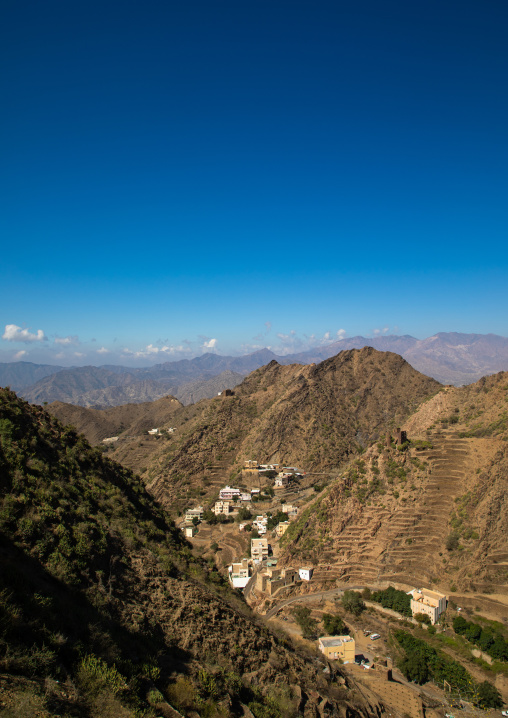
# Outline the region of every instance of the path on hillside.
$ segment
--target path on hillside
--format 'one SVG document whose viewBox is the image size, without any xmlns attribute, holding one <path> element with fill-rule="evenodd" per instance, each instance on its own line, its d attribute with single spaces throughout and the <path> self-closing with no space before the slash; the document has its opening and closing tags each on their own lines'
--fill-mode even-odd
<svg viewBox="0 0 508 718">
<path fill-rule="evenodd" d="M 265 614 L 261 614 L 267 620 L 272 617 L 282 608 L 290 604 L 300 601 L 310 601 L 323 598 L 330 598 L 334 596 L 338 596 L 343 594 L 345 590 L 363 590 L 364 586 L 348 586 L 325 591 L 307 594 L 291 597 L 280 602 L 273 607 Z"/>
</svg>

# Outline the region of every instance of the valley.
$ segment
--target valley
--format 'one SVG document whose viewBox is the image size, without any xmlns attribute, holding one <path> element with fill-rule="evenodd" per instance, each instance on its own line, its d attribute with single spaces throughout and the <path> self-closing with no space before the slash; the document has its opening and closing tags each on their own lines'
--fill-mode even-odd
<svg viewBox="0 0 508 718">
<path fill-rule="evenodd" d="M 456 616 L 491 625 L 508 640 L 508 533 L 506 529 L 508 458 L 508 376 L 502 372 L 464 387 L 445 387 L 417 372 L 398 355 L 366 348 L 346 351 L 316 365 L 281 365 L 274 361 L 248 375 L 234 390 L 184 407 L 175 397 L 99 410 L 56 402 L 43 409 L 16 402 L 11 394 L 5 394 L 4 467 L 16 455 L 20 470 L 4 485 L 4 526 L 16 551 L 26 551 L 43 587 L 57 566 L 59 578 L 78 586 L 121 626 L 144 637 L 157 625 L 159 670 L 166 684 L 155 680 L 162 697 L 158 710 L 164 716 L 176 707 L 186 715 L 201 714 L 204 703 L 234 716 L 257 701 L 263 706 L 273 674 L 294 676 L 281 682 L 277 700 L 294 700 L 288 715 L 339 715 L 346 704 L 359 715 L 403 714 L 400 701 L 409 701 L 406 714 L 442 718 L 459 700 L 456 687 L 449 696 L 438 681 L 426 679 L 420 687 L 408 682 L 403 632 L 410 632 L 414 645 L 442 652 L 476 683 L 494 686 L 501 700 L 508 701 L 508 663 L 486 658 L 452 630 Z M 83 492 L 98 505 L 74 515 L 70 496 L 52 502 L 55 519 L 30 502 L 10 499 L 44 472 L 38 456 L 49 466 L 51 451 L 33 433 L 39 425 L 54 444 L 60 432 L 68 443 L 67 454 L 85 466 L 123 467 L 124 477 L 140 474 L 136 490 L 128 489 L 129 502 L 142 495 L 146 516 L 126 531 L 121 516 L 129 514 L 121 482 L 112 494 L 106 482 L 92 492 L 71 483 L 73 496 Z M 370 600 L 370 594 L 391 586 L 405 594 L 414 588 L 447 597 L 448 607 L 433 631 Z M 358 649 L 375 669 L 326 660 L 316 649 L 318 630 L 327 614 L 338 616 L 350 628 Z M 75 570 L 75 526 L 83 526 L 89 511 L 98 518 L 89 536 L 102 535 L 109 560 Z M 112 652 L 94 642 L 94 654 L 119 666 L 132 649 L 126 642 Z M 349 591 L 362 592 L 366 606 L 358 616 L 341 604 Z M 227 575 L 250 564 L 247 588 L 231 590 Z M 43 549 L 38 526 L 48 525 L 52 543 L 66 537 L 60 548 Z M 216 664 L 243 677 L 235 690 L 217 672 Z M 215 680 L 217 696 L 198 686 L 203 671 Z M 308 668 L 324 660 L 330 671 L 325 682 Z M 171 644 L 187 655 L 185 662 L 163 658 Z M 248 685 L 266 685 L 258 695 L 242 698 L 248 675 Z M 301 628 L 298 607 L 307 607 L 311 630 Z M 23 582 L 34 585 L 29 564 L 22 559 Z M 465 710 L 474 713 L 480 703 L 466 692 Z M 92 700 L 80 678 L 73 678 L 84 702 Z M 267 646 L 269 671 L 260 668 L 263 640 Z M 320 688 L 314 709 L 306 679 Z M 253 552 L 258 537 L 266 538 L 266 555 Z M 364 635 L 366 629 L 382 636 L 374 647 Z M 33 428 L 18 435 L 13 427 L 21 420 Z M 60 530 L 62 506 L 71 511 Z M 3 556 L 14 571 L 10 547 Z M 206 644 L 205 669 L 198 648 Z M 171 535 L 171 546 L 163 547 L 163 535 Z M 26 459 L 18 453 L 26 443 Z"/>
</svg>

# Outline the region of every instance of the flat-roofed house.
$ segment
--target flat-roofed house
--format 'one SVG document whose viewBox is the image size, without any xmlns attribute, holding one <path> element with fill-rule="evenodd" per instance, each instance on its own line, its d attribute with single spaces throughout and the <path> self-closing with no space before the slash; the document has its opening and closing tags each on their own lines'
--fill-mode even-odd
<svg viewBox="0 0 508 718">
<path fill-rule="evenodd" d="M 296 569 L 290 568 L 279 569 L 275 567 L 271 567 L 265 571 L 256 575 L 256 589 L 269 595 L 273 595 L 278 589 L 288 586 L 293 586 L 298 578 L 298 572 Z"/>
<path fill-rule="evenodd" d="M 318 645 L 319 649 L 328 659 L 335 660 L 341 659 L 344 663 L 355 662 L 355 640 L 346 634 L 341 636 L 331 636 L 319 638 Z"/>
<path fill-rule="evenodd" d="M 223 514 L 228 515 L 232 509 L 231 508 L 231 501 L 216 501 L 213 509 L 212 510 L 215 515 Z"/>
<path fill-rule="evenodd" d="M 425 589 L 415 589 L 410 592 L 411 598 L 410 606 L 413 614 L 413 616 L 419 613 L 429 616 L 432 624 L 436 623 L 440 615 L 446 610 L 447 600 L 446 596 L 436 591 Z"/>
<path fill-rule="evenodd" d="M 240 499 L 242 493 L 240 489 L 227 486 L 219 490 L 219 500 L 225 501 L 229 501 L 233 500 L 235 496 Z"/>
<path fill-rule="evenodd" d="M 249 560 L 247 558 L 243 558 L 241 562 L 235 563 L 229 566 L 228 573 L 230 582 L 234 588 L 244 588 L 248 583 L 250 576 Z"/>
<path fill-rule="evenodd" d="M 282 521 L 284 522 L 279 522 L 275 529 L 277 537 L 281 537 L 286 531 L 291 523 L 288 521 Z"/>
<path fill-rule="evenodd" d="M 202 506 L 200 506 L 193 509 L 188 509 L 185 514 L 185 521 L 190 524 L 195 517 L 200 521 L 204 520 L 203 519 L 204 510 Z"/>
<path fill-rule="evenodd" d="M 260 562 L 263 558 L 268 557 L 269 548 L 268 545 L 268 538 L 252 538 L 251 541 L 251 555 L 252 559 L 256 562 Z"/>
</svg>

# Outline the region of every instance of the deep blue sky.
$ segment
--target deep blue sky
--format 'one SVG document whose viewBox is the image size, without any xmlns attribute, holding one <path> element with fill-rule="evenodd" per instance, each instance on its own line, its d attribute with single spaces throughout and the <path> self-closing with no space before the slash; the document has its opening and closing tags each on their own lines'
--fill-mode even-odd
<svg viewBox="0 0 508 718">
<path fill-rule="evenodd" d="M 2 282 L 0 288 L 1 341 L 0 358 L 67 363 L 133 361 L 161 360 L 211 349 L 226 353 L 262 346 L 300 348 L 345 333 L 369 335 L 378 330 L 424 337 L 441 330 L 507 334 L 508 204 L 508 4 L 502 0 L 317 2 L 266 0 L 114 2 L 93 0 L 4 0 L 0 13 L 0 97 Z M 45 340 L 28 342 L 41 329 Z"/>
</svg>

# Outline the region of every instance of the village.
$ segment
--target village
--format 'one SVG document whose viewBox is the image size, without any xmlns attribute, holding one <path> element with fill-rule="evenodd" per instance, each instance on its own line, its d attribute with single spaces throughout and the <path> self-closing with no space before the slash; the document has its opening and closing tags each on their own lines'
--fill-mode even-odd
<svg viewBox="0 0 508 718">
<path fill-rule="evenodd" d="M 194 547 L 206 552 L 206 546 L 222 547 L 215 555 L 223 554 L 222 567 L 232 588 L 242 592 L 246 601 L 265 618 L 291 635 L 301 635 L 295 615 L 295 606 L 317 617 L 329 615 L 327 611 L 337 611 L 345 589 L 338 588 L 325 591 L 312 585 L 316 567 L 309 565 L 279 566 L 280 539 L 313 497 L 312 482 L 305 481 L 306 473 L 299 468 L 270 464 L 260 464 L 254 460 L 245 460 L 242 470 L 241 486 L 223 486 L 209 507 L 195 506 L 185 511 L 181 528 Z M 415 718 L 423 718 L 424 713 L 422 700 L 415 688 L 408 685 L 394 668 L 386 642 L 385 619 L 417 623 L 415 619 L 401 616 L 392 611 L 384 611 L 391 616 L 382 616 L 383 609 L 368 602 L 368 612 L 361 621 L 356 619 L 348 632 L 316 636 L 313 644 L 324 659 L 341 663 L 366 685 L 383 697 L 393 708 Z M 418 616 L 419 626 L 435 626 L 447 606 L 447 596 L 422 587 L 404 591 L 410 601 L 412 614 Z M 370 591 L 365 585 L 350 587 Z"/>
</svg>

